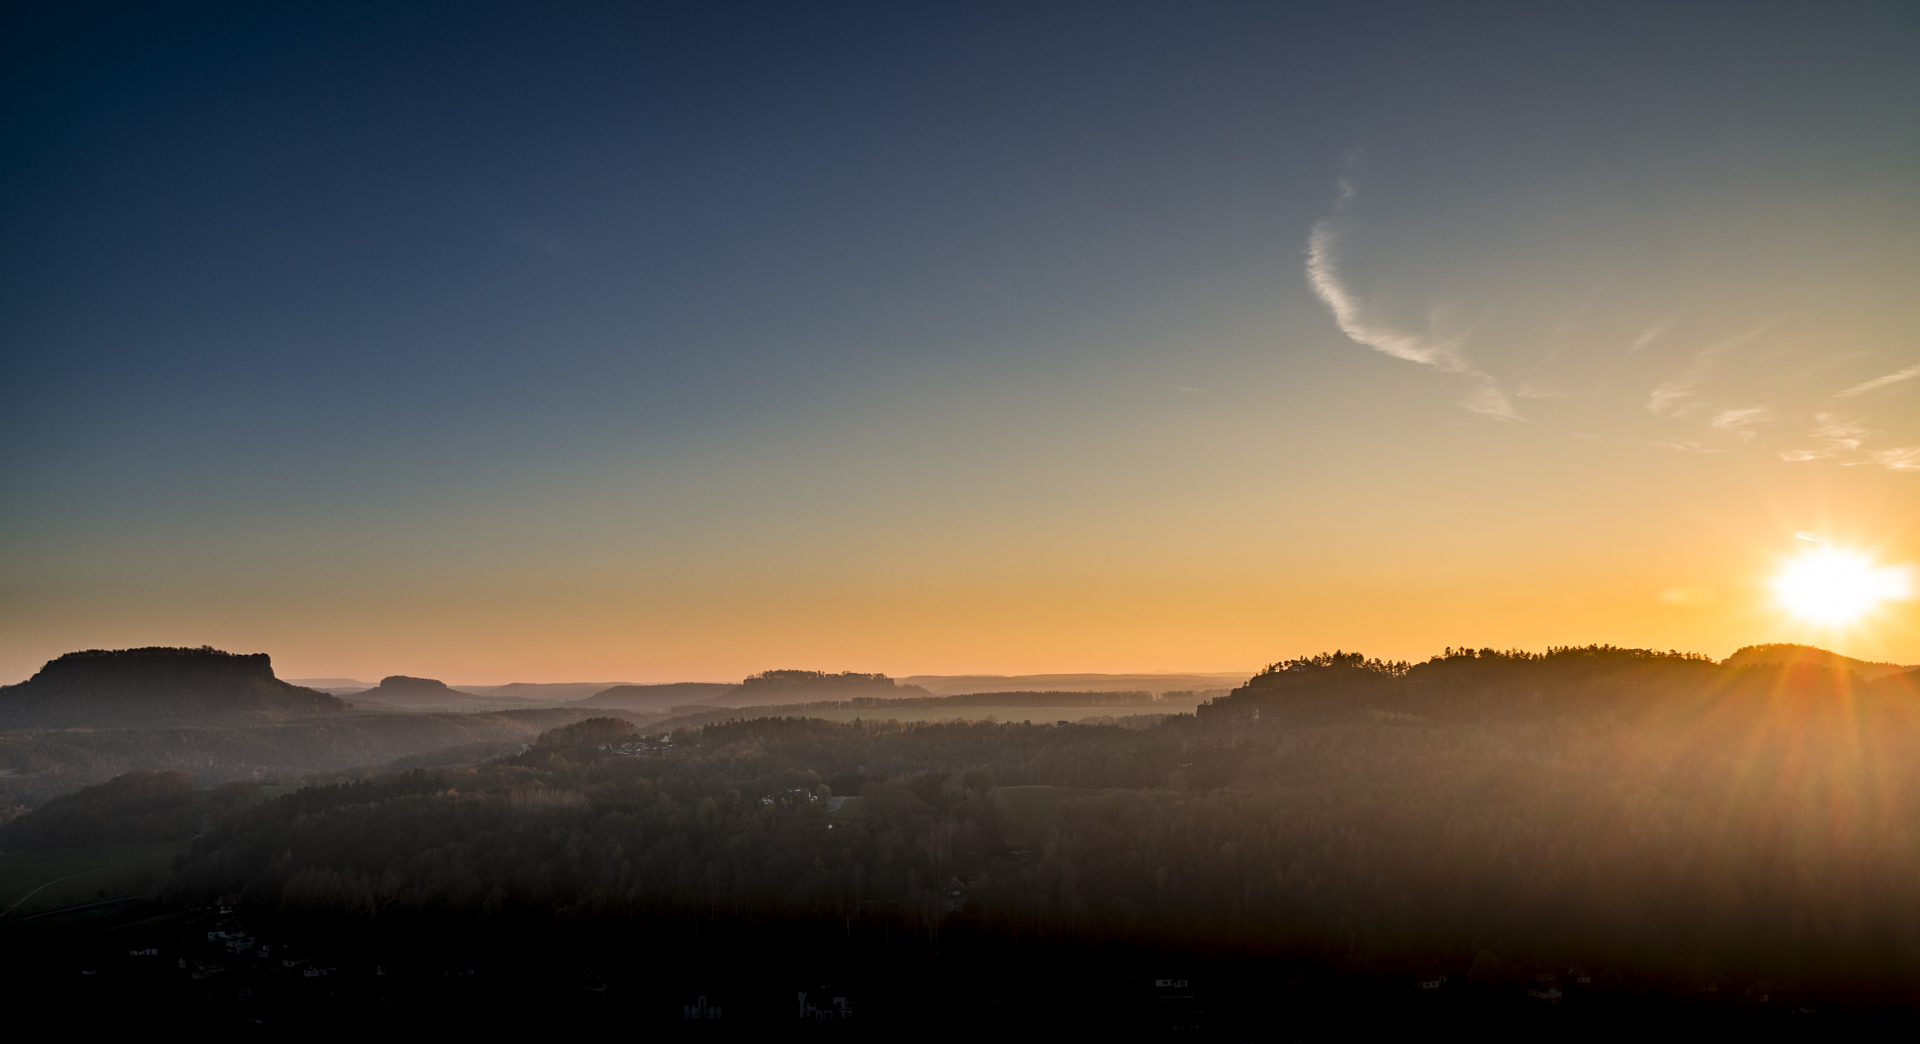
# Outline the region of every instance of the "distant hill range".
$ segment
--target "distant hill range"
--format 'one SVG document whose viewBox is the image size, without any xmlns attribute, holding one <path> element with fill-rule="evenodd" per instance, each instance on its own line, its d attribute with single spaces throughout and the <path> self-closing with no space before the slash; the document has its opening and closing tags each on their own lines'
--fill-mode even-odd
<svg viewBox="0 0 1920 1044">
<path fill-rule="evenodd" d="M 1097 674 L 966 675 L 956 676 L 930 675 L 911 676 L 901 679 L 902 684 L 921 687 L 937 695 L 959 695 L 996 692 L 1041 691 L 1051 692 L 1074 691 L 1095 692 L 1140 691 L 1155 693 L 1233 688 L 1244 684 L 1254 671 L 1246 670 L 1237 672 L 1181 673 Z"/>
<path fill-rule="evenodd" d="M 1334 652 L 1274 664 L 1229 694 L 1198 707 L 1198 717 L 1281 719 L 1305 724 L 1354 715 L 1399 715 L 1436 720 L 1475 721 L 1502 717 L 1541 718 L 1560 714 L 1639 713 L 1653 709 L 1681 714 L 1737 704 L 1808 708 L 1847 706 L 1850 698 L 1910 704 L 1920 701 L 1920 671 L 1853 660 L 1810 647 L 1776 647 L 1804 651 L 1775 658 L 1763 653 L 1744 663 L 1718 662 L 1699 654 L 1595 645 L 1553 648 L 1542 655 L 1520 651 L 1453 649 L 1418 664 L 1371 659 L 1356 653 Z M 1870 679 L 1855 671 L 1834 669 L 1849 663 L 1886 668 Z"/>
<path fill-rule="evenodd" d="M 734 683 L 683 682 L 677 683 L 642 685 L 629 684 L 614 686 L 573 704 L 578 707 L 604 707 L 646 711 L 666 711 L 678 706 L 703 704 L 724 703 L 723 696 L 741 687 Z"/>
<path fill-rule="evenodd" d="M 475 694 L 512 700 L 524 703 L 562 703 L 577 702 L 616 687 L 624 687 L 630 683 L 609 681 L 607 682 L 511 683 L 500 685 L 457 685 L 458 690 Z"/>
<path fill-rule="evenodd" d="M 448 686 L 457 692 L 512 701 L 516 706 L 570 703 L 627 683 L 614 681 L 601 682 L 515 683 L 480 685 L 456 684 Z M 291 679 L 295 684 L 339 695 L 354 695 L 380 688 L 376 684 L 350 678 Z M 734 687 L 730 682 L 725 688 Z"/>
<path fill-rule="evenodd" d="M 28 681 L 0 688 L 0 729 L 139 725 L 193 720 L 246 721 L 277 720 L 335 714 L 348 709 L 338 697 L 276 679 L 268 654 L 234 654 L 208 648 L 153 647 L 121 650 L 90 650 L 66 654 L 48 663 Z"/>
<path fill-rule="evenodd" d="M 338 695 L 343 692 L 352 693 L 363 691 L 373 687 L 372 683 L 350 678 L 305 678 L 301 679 L 287 679 L 292 684 Z"/>
<path fill-rule="evenodd" d="M 622 685 L 611 688 L 570 706 L 599 706 L 651 711 L 663 711 L 687 705 L 708 705 L 736 708 L 846 701 L 863 698 L 893 699 L 930 697 L 935 694 L 919 686 L 900 684 L 883 674 L 849 672 L 833 673 L 807 670 L 785 669 L 763 671 L 736 684 L 687 682 L 656 685 Z"/>
<path fill-rule="evenodd" d="M 900 684 L 883 674 L 865 674 L 853 672 L 832 673 L 804 670 L 783 669 L 765 671 L 747 678 L 738 686 L 712 701 L 734 707 L 751 707 L 823 701 L 840 701 L 863 697 L 899 698 L 932 696 L 931 692 L 919 686 Z"/>
<path fill-rule="evenodd" d="M 436 710 L 484 707 L 490 709 L 524 705 L 526 701 L 506 700 L 451 688 L 440 680 L 397 675 L 385 677 L 378 686 L 349 696 L 354 702 L 370 706 L 420 710 Z"/>
<path fill-rule="evenodd" d="M 1778 665 L 1813 667 L 1851 671 L 1865 681 L 1920 670 L 1920 665 L 1907 665 L 1859 660 L 1813 646 L 1780 643 L 1745 646 L 1721 662 L 1729 666 Z"/>
</svg>

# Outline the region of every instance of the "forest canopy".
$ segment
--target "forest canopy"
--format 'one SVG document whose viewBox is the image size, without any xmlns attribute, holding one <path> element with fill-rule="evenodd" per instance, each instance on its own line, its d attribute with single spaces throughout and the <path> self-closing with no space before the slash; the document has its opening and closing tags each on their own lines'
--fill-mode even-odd
<svg viewBox="0 0 1920 1044">
<path fill-rule="evenodd" d="M 1900 990 L 1920 965 L 1920 696 L 1903 676 L 1870 683 L 1822 668 L 1723 666 L 1687 655 L 1590 647 L 1537 655 L 1456 651 L 1401 670 L 1344 651 L 1257 676 L 1236 692 L 1150 727 L 970 722 L 901 723 L 768 717 L 650 735 L 615 717 L 550 729 L 525 750 L 468 767 L 378 775 L 259 802 L 195 799 L 211 825 L 192 839 L 165 886 L 180 899 L 229 893 L 261 908 L 374 918 L 436 911 L 478 916 L 651 917 L 720 925 L 874 925 L 934 938 L 949 932 L 1041 945 L 1148 945 L 1192 952 L 1304 958 L 1343 968 L 1471 967 L 1482 950 L 1519 962 L 1578 962 L 1639 975 L 1745 978 L 1823 988 Z M 135 821 L 165 827 L 179 781 L 131 776 L 20 818 L 8 837 L 77 839 Z"/>
</svg>

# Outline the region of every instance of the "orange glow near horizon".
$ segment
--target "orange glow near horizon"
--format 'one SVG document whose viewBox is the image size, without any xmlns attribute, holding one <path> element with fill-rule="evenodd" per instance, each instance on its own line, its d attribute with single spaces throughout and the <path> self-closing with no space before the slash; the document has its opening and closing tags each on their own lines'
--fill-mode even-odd
<svg viewBox="0 0 1920 1044">
<path fill-rule="evenodd" d="M 1912 598 L 1911 569 L 1905 565 L 1877 566 L 1871 554 L 1820 545 L 1784 565 L 1771 584 L 1778 604 L 1795 618 L 1808 623 L 1829 626 L 1841 626 L 1857 623 L 1887 602 Z"/>
</svg>

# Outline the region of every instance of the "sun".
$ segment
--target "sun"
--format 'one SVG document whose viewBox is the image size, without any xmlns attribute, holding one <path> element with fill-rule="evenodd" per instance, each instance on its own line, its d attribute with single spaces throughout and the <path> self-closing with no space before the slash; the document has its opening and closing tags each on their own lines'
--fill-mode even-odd
<svg viewBox="0 0 1920 1044">
<path fill-rule="evenodd" d="M 1788 613 L 1808 623 L 1837 626 L 1853 623 L 1883 603 L 1909 598 L 1912 594 L 1910 571 L 1904 566 L 1877 566 L 1870 555 L 1825 546 L 1810 550 L 1785 564 L 1771 584 L 1777 601 Z"/>
</svg>

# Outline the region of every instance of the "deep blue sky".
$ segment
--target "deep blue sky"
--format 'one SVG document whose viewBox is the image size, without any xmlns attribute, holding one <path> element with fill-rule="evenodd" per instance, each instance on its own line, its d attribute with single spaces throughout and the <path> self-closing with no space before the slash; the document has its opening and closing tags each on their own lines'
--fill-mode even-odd
<svg viewBox="0 0 1920 1044">
<path fill-rule="evenodd" d="M 0 324 L 5 676 L 76 645 L 207 642 L 271 651 L 296 674 L 429 670 L 477 681 L 538 675 L 726 676 L 777 664 L 910 670 L 1238 668 L 1325 641 L 1411 655 L 1462 625 L 1475 645 L 1594 639 L 1707 645 L 1758 631 L 1752 615 L 1632 619 L 1631 599 L 1738 586 L 1738 576 L 1648 575 L 1552 620 L 1497 578 L 1515 557 L 1682 562 L 1741 524 L 1648 535 L 1702 484 L 1769 533 L 1835 514 L 1892 548 L 1919 502 L 1920 438 L 1909 380 L 1833 397 L 1919 362 L 1912 288 L 1920 271 L 1920 6 L 1905 4 L 746 5 L 45 5 L 13 10 L 0 37 Z M 1338 284 L 1368 311 L 1340 321 L 1302 272 L 1314 229 L 1338 246 Z M 1445 350 L 1427 365 L 1391 357 L 1389 329 Z M 1590 532 L 1596 487 L 1634 520 Z M 1486 484 L 1499 469 L 1569 476 L 1543 485 Z M 1486 593 L 1407 607 L 1489 575 Z M 1514 540 L 1572 526 L 1559 548 Z"/>
</svg>

